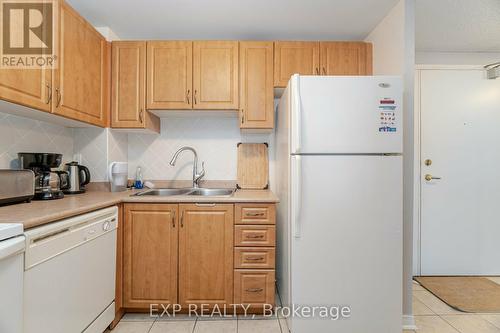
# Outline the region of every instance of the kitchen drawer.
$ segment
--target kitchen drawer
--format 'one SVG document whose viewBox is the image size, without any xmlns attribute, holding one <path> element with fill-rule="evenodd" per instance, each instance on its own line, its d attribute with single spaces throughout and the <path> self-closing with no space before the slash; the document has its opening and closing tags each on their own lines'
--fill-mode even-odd
<svg viewBox="0 0 500 333">
<path fill-rule="evenodd" d="M 235 224 L 275 224 L 275 217 L 276 215 L 275 204 L 259 204 L 251 203 L 247 204 L 235 204 Z"/>
<path fill-rule="evenodd" d="M 250 226 L 244 225 L 236 225 L 235 228 L 234 242 L 235 246 L 265 246 L 269 247 L 275 246 L 275 226 L 254 225 Z"/>
<path fill-rule="evenodd" d="M 274 306 L 275 300 L 275 270 L 243 270 L 239 269 L 234 271 L 234 304 L 240 304 L 251 305 L 251 308 L 256 309 L 261 308 L 261 310 L 266 303 Z"/>
<path fill-rule="evenodd" d="M 260 247 L 239 247 L 234 249 L 234 262 L 235 268 L 244 268 L 271 269 L 275 269 L 275 248 L 273 247 L 268 248 Z"/>
</svg>

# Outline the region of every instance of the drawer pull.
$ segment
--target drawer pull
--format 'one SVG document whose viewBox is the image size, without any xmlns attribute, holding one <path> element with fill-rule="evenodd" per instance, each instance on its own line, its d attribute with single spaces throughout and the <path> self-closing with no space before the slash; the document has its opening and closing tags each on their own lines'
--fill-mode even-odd
<svg viewBox="0 0 500 333">
<path fill-rule="evenodd" d="M 264 260 L 264 257 L 247 257 L 246 260 L 251 261 L 260 261 Z"/>
<path fill-rule="evenodd" d="M 264 238 L 264 235 L 247 235 L 246 238 L 249 239 L 260 239 Z"/>
<path fill-rule="evenodd" d="M 216 203 L 196 203 L 194 204 L 198 207 L 215 207 L 216 205 Z"/>
<path fill-rule="evenodd" d="M 264 289 L 262 288 L 251 288 L 244 290 L 248 292 L 256 293 L 264 291 Z"/>
<path fill-rule="evenodd" d="M 253 217 L 264 216 L 264 213 L 263 212 L 257 213 L 251 213 L 249 212 L 245 214 L 246 216 Z"/>
</svg>

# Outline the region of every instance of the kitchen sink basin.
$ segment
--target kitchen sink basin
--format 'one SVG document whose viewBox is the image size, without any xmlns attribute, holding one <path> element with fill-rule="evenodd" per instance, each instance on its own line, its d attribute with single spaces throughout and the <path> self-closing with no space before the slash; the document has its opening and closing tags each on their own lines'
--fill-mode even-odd
<svg viewBox="0 0 500 333">
<path fill-rule="evenodd" d="M 159 188 L 157 189 L 152 189 L 141 192 L 134 194 L 136 196 L 169 196 L 182 195 L 186 195 L 193 190 L 190 188 Z"/>
<path fill-rule="evenodd" d="M 196 188 L 198 189 L 193 189 L 193 191 L 189 193 L 188 194 L 188 195 L 197 196 L 230 196 L 234 193 L 234 189 L 220 189 L 200 188 Z"/>
<path fill-rule="evenodd" d="M 134 194 L 134 196 L 175 196 L 179 195 L 200 196 L 230 196 L 234 193 L 234 189 L 225 189 L 217 188 L 219 189 L 211 188 L 159 188 L 157 189 L 152 189 L 141 192 Z"/>
</svg>

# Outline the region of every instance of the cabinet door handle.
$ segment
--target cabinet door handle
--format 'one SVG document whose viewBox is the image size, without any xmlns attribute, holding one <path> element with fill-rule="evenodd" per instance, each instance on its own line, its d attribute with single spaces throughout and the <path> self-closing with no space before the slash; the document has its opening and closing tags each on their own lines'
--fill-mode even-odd
<svg viewBox="0 0 500 333">
<path fill-rule="evenodd" d="M 215 207 L 216 205 L 216 203 L 195 203 L 196 206 L 201 207 Z"/>
<path fill-rule="evenodd" d="M 264 260 L 264 257 L 247 257 L 246 260 L 249 261 L 260 261 Z"/>
<path fill-rule="evenodd" d="M 186 97 L 188 105 L 190 104 L 190 91 L 188 88 Z"/>
<path fill-rule="evenodd" d="M 139 119 L 140 123 L 143 123 L 143 110 L 144 109 L 140 108 L 139 113 Z"/>
<path fill-rule="evenodd" d="M 181 211 L 180 221 L 180 225 L 182 229 L 184 226 L 183 219 L 184 215 L 184 211 Z"/>
<path fill-rule="evenodd" d="M 47 92 L 47 97 L 46 104 L 50 104 L 50 103 L 52 99 L 52 90 L 50 85 L 48 84 L 46 84 Z"/>
<path fill-rule="evenodd" d="M 245 290 L 248 292 L 257 293 L 260 292 L 261 292 L 265 289 L 261 288 L 250 288 Z"/>
<path fill-rule="evenodd" d="M 242 114 L 241 120 L 241 124 L 244 124 L 244 109 L 241 109 L 241 116 Z"/>
<path fill-rule="evenodd" d="M 59 88 L 57 88 L 55 89 L 56 93 L 57 100 L 56 103 L 56 108 L 59 107 L 61 100 L 62 94 L 60 92 Z"/>
<path fill-rule="evenodd" d="M 175 211 L 176 210 L 172 211 L 172 225 L 174 229 L 175 227 L 175 218 L 176 214 Z"/>
<path fill-rule="evenodd" d="M 320 75 L 320 72 L 318 67 L 315 68 L 316 74 L 316 75 Z"/>
<path fill-rule="evenodd" d="M 264 235 L 247 235 L 246 238 L 249 239 L 260 239 L 264 238 Z"/>
<path fill-rule="evenodd" d="M 323 75 L 327 75 L 325 67 L 322 68 L 323 74 Z"/>
<path fill-rule="evenodd" d="M 249 213 L 245 213 L 245 215 L 251 217 L 255 217 L 264 216 L 264 213 L 262 212 L 258 213 L 254 213 L 248 212 Z"/>
<path fill-rule="evenodd" d="M 194 104 L 197 104 L 197 90 L 194 90 Z"/>
</svg>

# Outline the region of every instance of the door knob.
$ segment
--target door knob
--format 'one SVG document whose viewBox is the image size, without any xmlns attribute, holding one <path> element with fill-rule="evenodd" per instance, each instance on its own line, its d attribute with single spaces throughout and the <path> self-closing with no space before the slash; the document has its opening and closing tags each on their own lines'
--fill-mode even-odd
<svg viewBox="0 0 500 333">
<path fill-rule="evenodd" d="M 435 177 L 430 174 L 426 174 L 425 177 L 425 179 L 426 181 L 437 180 L 441 179 L 441 177 Z"/>
</svg>

